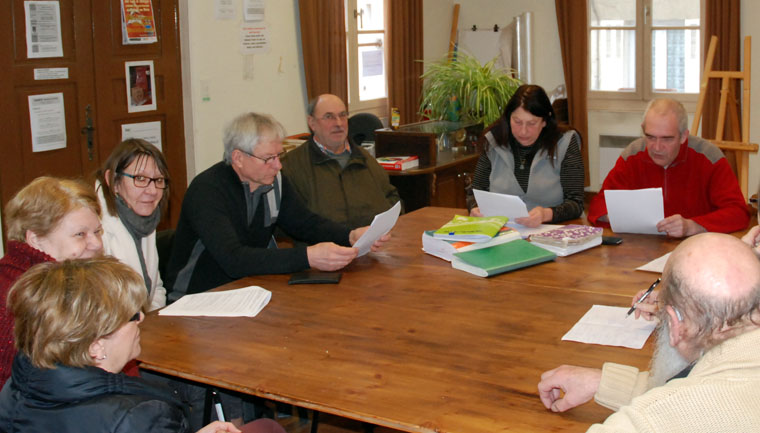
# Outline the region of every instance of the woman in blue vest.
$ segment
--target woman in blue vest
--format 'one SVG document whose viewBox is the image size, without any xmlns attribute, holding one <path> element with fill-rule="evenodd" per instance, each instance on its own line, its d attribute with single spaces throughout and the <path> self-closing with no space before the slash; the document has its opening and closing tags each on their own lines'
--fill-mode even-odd
<svg viewBox="0 0 760 433">
<path fill-rule="evenodd" d="M 492 125 L 484 137 L 485 141 L 484 151 L 477 163 L 472 185 L 474 189 L 519 196 L 527 205 L 530 216 L 514 220 L 520 224 L 530 227 L 535 227 L 543 223 L 555 223 L 580 217 L 584 208 L 583 199 L 584 169 L 580 146 L 580 137 L 576 131 L 558 126 L 554 111 L 544 89 L 536 85 L 521 85 L 507 104 L 503 116 Z M 471 195 L 468 199 L 471 216 L 482 216 Z"/>
</svg>

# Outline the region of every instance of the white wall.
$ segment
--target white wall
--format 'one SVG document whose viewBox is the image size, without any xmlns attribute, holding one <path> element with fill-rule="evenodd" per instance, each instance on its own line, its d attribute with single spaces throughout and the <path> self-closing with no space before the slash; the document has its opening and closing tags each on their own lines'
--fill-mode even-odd
<svg viewBox="0 0 760 433">
<path fill-rule="evenodd" d="M 533 72 L 534 84 L 542 85 L 549 93 L 559 84 L 564 84 L 564 77 L 558 33 L 555 6 L 554 1 L 516 0 L 473 0 L 465 2 L 458 0 L 424 0 L 424 57 L 427 62 L 441 59 L 448 52 L 448 48 L 454 3 L 460 3 L 458 29 L 468 29 L 475 25 L 481 28 L 492 28 L 495 23 L 501 28 L 512 22 L 514 17 L 525 12 L 533 12 Z"/>
<path fill-rule="evenodd" d="M 238 18 L 229 22 L 214 19 L 213 1 L 182 0 L 183 62 L 188 168 L 188 179 L 221 159 L 222 149 L 221 136 L 224 125 L 236 115 L 245 111 L 257 111 L 270 113 L 283 124 L 289 134 L 306 132 L 305 112 L 306 96 L 301 60 L 298 8 L 297 1 L 266 1 L 266 20 L 271 30 L 271 52 L 253 56 L 253 80 L 244 79 L 245 58 L 238 51 L 241 0 L 233 0 L 238 11 Z M 541 47 L 541 55 L 534 54 L 534 81 L 549 90 L 564 82 L 554 6 L 554 2 L 487 0 L 474 0 L 460 3 L 460 26 L 506 24 L 516 15 L 526 11 L 534 12 L 534 47 Z M 434 60 L 443 57 L 447 51 L 454 0 L 424 0 L 424 60 Z M 209 90 L 210 101 L 202 101 L 201 88 L 205 82 Z"/>
<path fill-rule="evenodd" d="M 305 116 L 306 95 L 301 62 L 297 0 L 266 2 L 266 23 L 270 26 L 270 53 L 243 56 L 239 50 L 239 31 L 242 20 L 242 0 L 235 0 L 238 18 L 228 21 L 214 19 L 213 1 L 182 0 L 184 13 L 181 25 L 183 35 L 182 60 L 186 118 L 187 154 L 191 165 L 188 169 L 188 182 L 199 172 L 222 159 L 222 131 L 224 126 L 238 114 L 249 111 L 269 113 L 283 124 L 289 135 L 307 131 Z M 207 84 L 210 101 L 202 101 L 201 87 Z M 244 79 L 245 70 L 253 71 L 253 80 Z"/>
</svg>

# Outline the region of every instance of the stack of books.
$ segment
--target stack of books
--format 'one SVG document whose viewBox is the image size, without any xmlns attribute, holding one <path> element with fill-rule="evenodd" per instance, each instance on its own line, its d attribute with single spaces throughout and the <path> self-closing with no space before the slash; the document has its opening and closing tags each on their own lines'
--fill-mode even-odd
<svg viewBox="0 0 760 433">
<path fill-rule="evenodd" d="M 520 233 L 509 227 L 503 226 L 495 236 L 484 242 L 459 241 L 442 239 L 434 237 L 435 231 L 431 230 L 423 232 L 422 239 L 423 251 L 429 254 L 451 262 L 454 253 L 470 251 L 483 248 L 486 248 L 519 239 L 521 239 Z"/>
<path fill-rule="evenodd" d="M 427 253 L 451 262 L 453 267 L 479 276 L 486 277 L 552 260 L 556 257 L 553 253 L 537 247 L 522 239 L 517 231 L 504 225 L 509 218 L 503 217 L 472 217 L 456 215 L 452 220 L 436 231 L 427 231 L 422 234 L 423 251 Z"/>
<path fill-rule="evenodd" d="M 507 223 L 508 218 L 503 216 L 485 217 L 477 217 L 456 215 L 453 219 L 434 232 L 433 237 L 438 239 L 454 241 L 485 242 L 491 240 L 502 228 Z"/>
<path fill-rule="evenodd" d="M 602 228 L 583 225 L 566 225 L 561 227 L 530 236 L 531 242 L 538 246 L 554 253 L 560 256 L 567 256 L 602 244 Z"/>
<path fill-rule="evenodd" d="M 380 157 L 376 158 L 376 159 L 380 166 L 389 171 L 401 171 L 417 167 L 419 166 L 419 159 L 416 155 L 414 156 L 392 156 Z"/>
<path fill-rule="evenodd" d="M 482 277 L 488 277 L 553 260 L 557 258 L 555 254 L 522 239 L 518 239 L 511 242 L 487 248 L 464 252 L 454 253 L 452 261 L 452 267 Z"/>
</svg>

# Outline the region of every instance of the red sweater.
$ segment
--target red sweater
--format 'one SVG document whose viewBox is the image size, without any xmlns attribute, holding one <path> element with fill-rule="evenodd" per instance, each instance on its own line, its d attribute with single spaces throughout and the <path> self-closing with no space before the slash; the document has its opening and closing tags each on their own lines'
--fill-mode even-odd
<svg viewBox="0 0 760 433">
<path fill-rule="evenodd" d="M 6 306 L 8 291 L 17 279 L 31 267 L 42 262 L 55 261 L 53 257 L 22 242 L 10 240 L 7 243 L 6 254 L 0 260 L 0 389 L 11 375 L 11 367 L 16 351 L 14 344 L 13 330 L 14 326 L 14 317 Z"/>
<path fill-rule="evenodd" d="M 736 178 L 719 148 L 706 140 L 689 135 L 688 140 L 682 144 L 679 153 L 673 162 L 666 168 L 659 166 L 650 158 L 643 139 L 639 139 L 631 143 L 623 152 L 606 178 L 600 191 L 592 200 L 589 207 L 588 220 L 595 225 L 610 226 L 598 219 L 607 214 L 604 191 L 622 189 L 663 188 L 663 193 L 665 217 L 678 214 L 699 224 L 708 231 L 728 233 L 746 229 L 750 219 L 750 215 Z"/>
</svg>

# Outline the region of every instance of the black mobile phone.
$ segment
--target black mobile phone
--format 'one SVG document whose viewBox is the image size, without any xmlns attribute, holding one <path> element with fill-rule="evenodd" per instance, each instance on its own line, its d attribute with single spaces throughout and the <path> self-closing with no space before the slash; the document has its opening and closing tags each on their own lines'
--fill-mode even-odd
<svg viewBox="0 0 760 433">
<path fill-rule="evenodd" d="M 602 236 L 602 244 L 605 245 L 620 245 L 623 241 L 623 239 L 619 237 L 606 236 Z"/>
<path fill-rule="evenodd" d="M 325 272 L 313 270 L 308 270 L 306 271 L 300 272 L 293 274 L 287 284 L 338 284 L 343 273 L 337 272 Z"/>
</svg>

